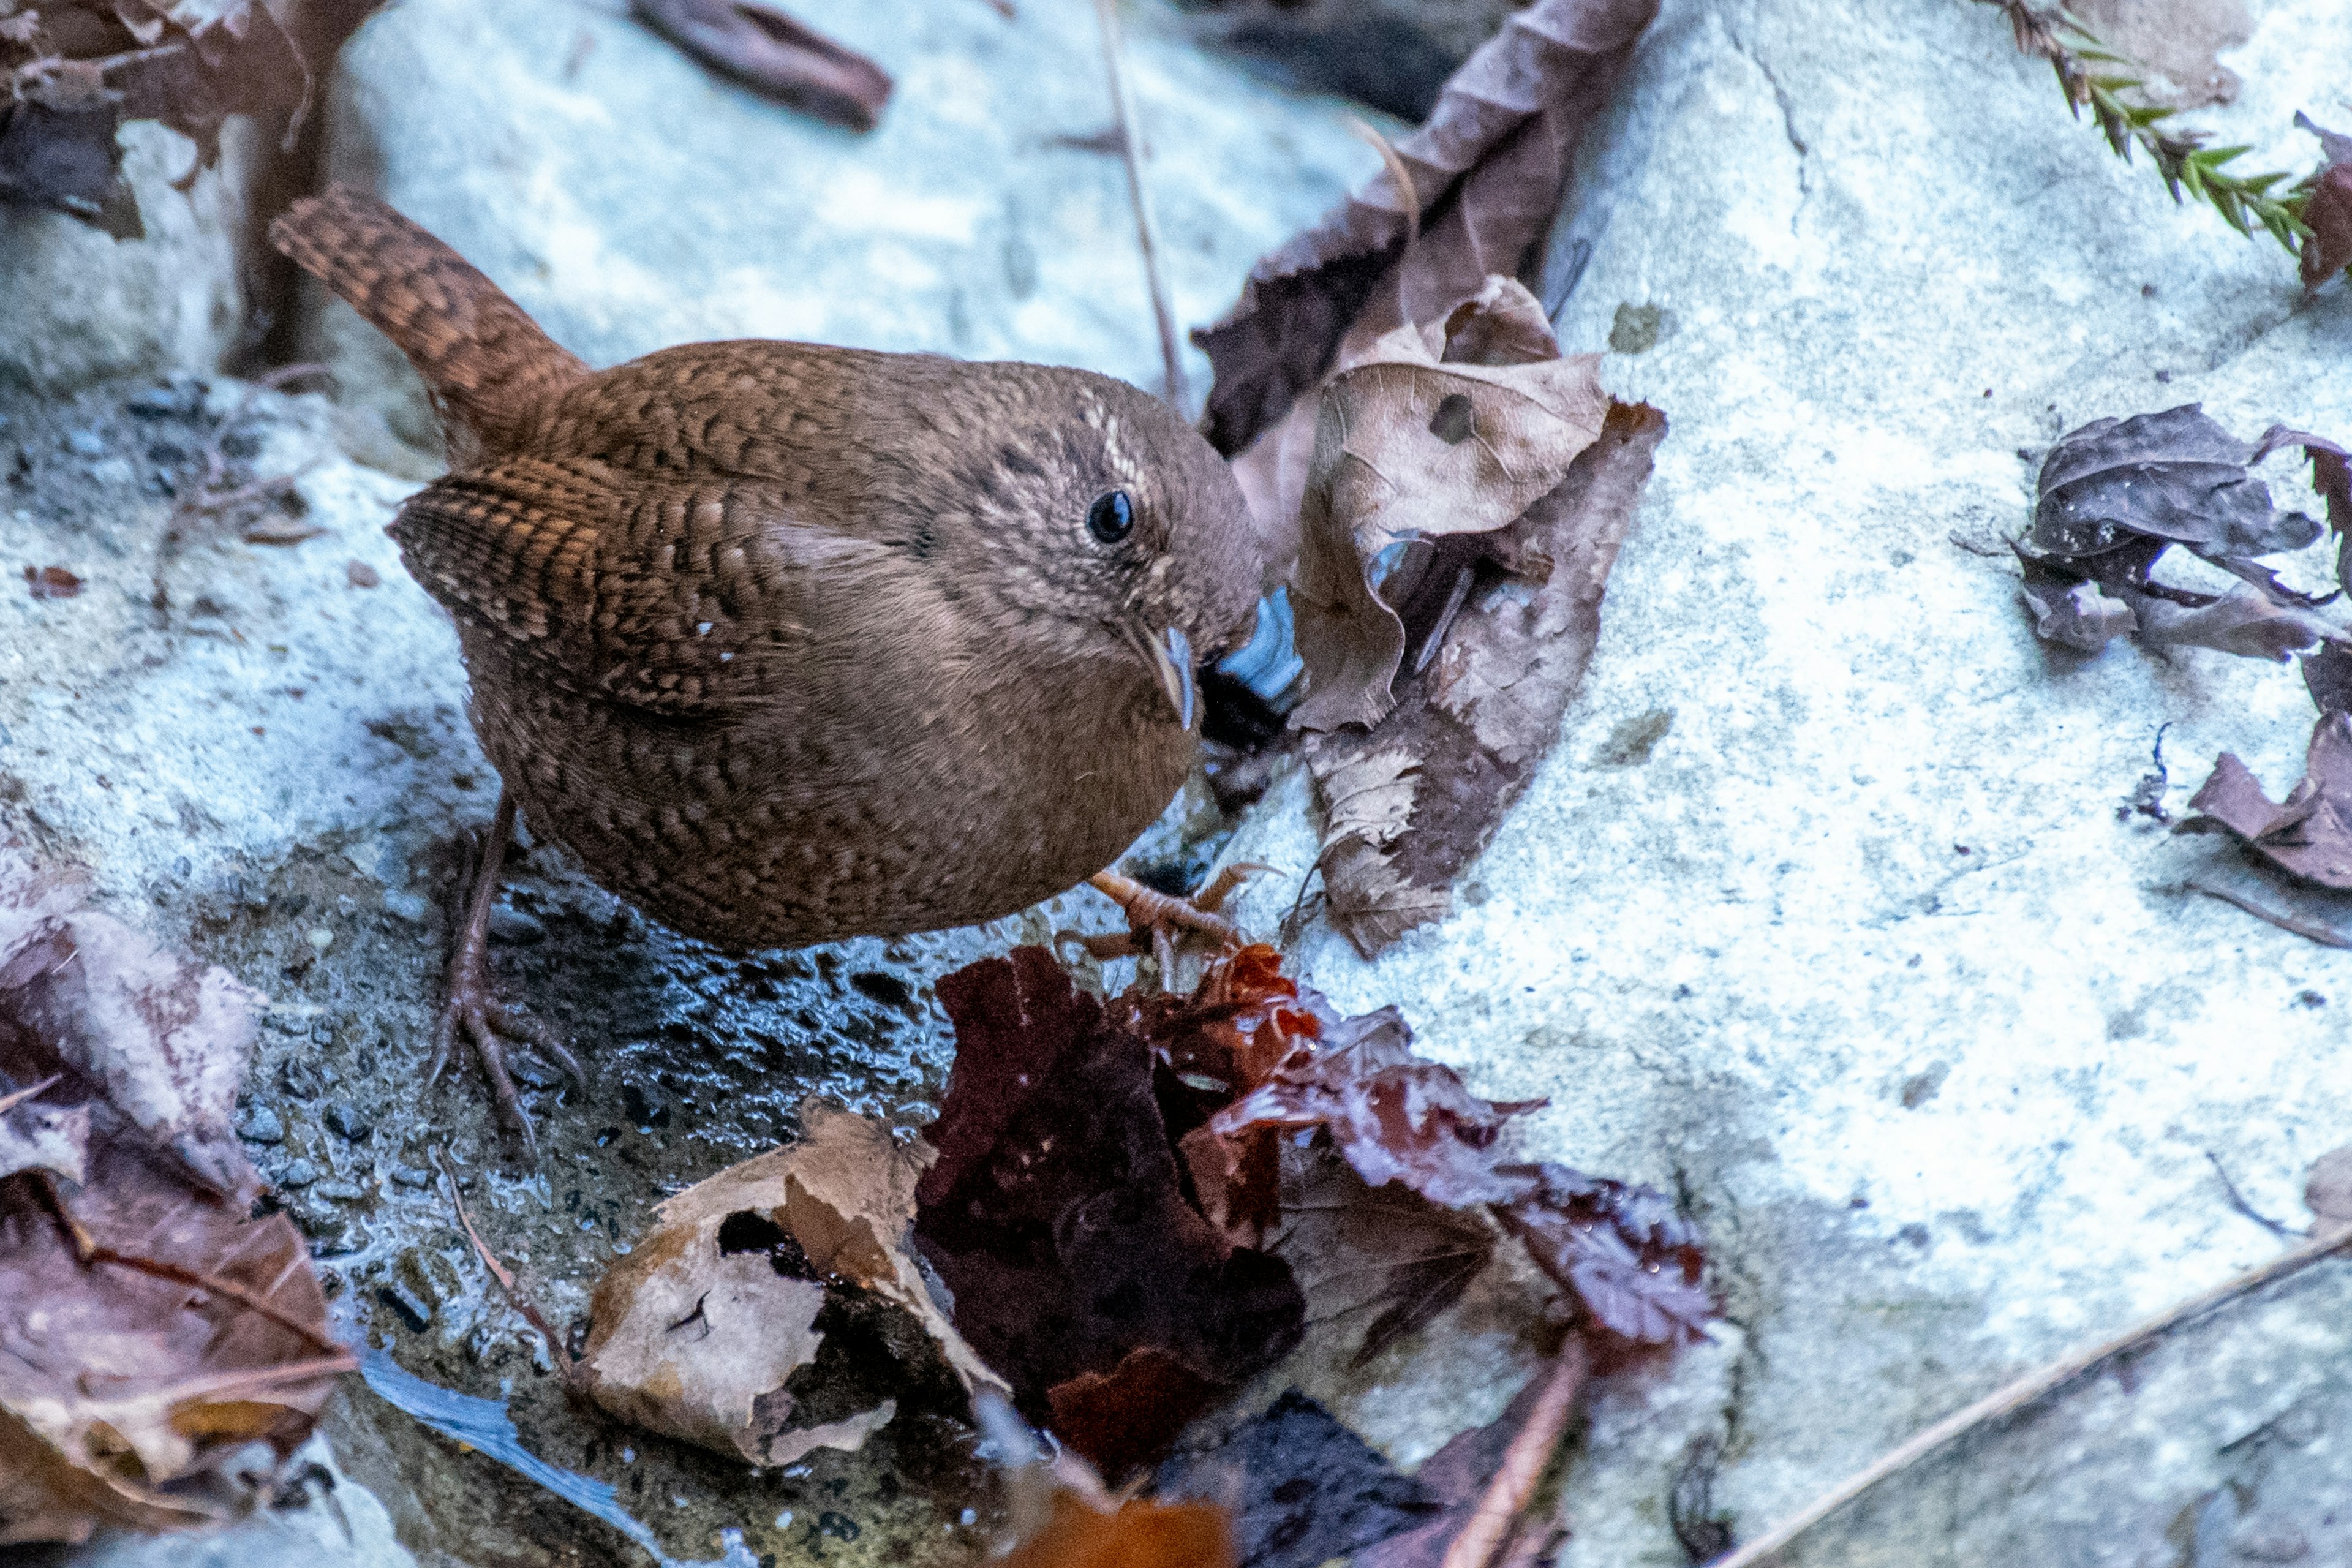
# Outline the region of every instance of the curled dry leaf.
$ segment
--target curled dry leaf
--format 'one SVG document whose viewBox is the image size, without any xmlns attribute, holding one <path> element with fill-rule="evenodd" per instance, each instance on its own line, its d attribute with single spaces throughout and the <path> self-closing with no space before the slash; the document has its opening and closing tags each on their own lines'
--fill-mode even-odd
<svg viewBox="0 0 2352 1568">
<path fill-rule="evenodd" d="M 1287 1352 L 1298 1340 L 1304 1304 L 1285 1264 L 1253 1247 L 1236 1246 L 1186 1199 L 1137 999 L 1124 997 L 1111 1007 L 1076 991 L 1047 949 L 1029 947 L 961 969 L 940 982 L 939 995 L 955 1026 L 958 1051 L 934 1133 L 940 1157 L 919 1183 L 916 1236 L 924 1255 L 955 1296 L 955 1322 L 990 1365 L 1005 1375 L 1024 1417 L 1062 1430 L 1074 1447 L 1114 1474 L 1157 1457 L 1195 1412 Z"/>
<path fill-rule="evenodd" d="M 226 1127 L 260 1000 L 221 973 L 179 962 L 115 920 L 81 910 L 79 885 L 0 845 L 0 1300 L 12 1304 L 0 1372 L 0 1542 L 83 1540 L 100 1524 L 152 1531 L 222 1522 L 268 1496 L 278 1467 L 305 1438 L 349 1360 L 327 1331 L 324 1300 L 301 1239 L 285 1215 L 246 1218 L 258 1184 Z"/>
<path fill-rule="evenodd" d="M 2352 1228 L 2352 1144 L 2329 1151 L 2315 1161 L 2307 1175 L 2305 1202 L 2315 1216 L 2314 1233 L 2321 1237 L 2338 1236 Z"/>
<path fill-rule="evenodd" d="M 1598 381 L 1598 355 L 1498 365 L 1447 362 L 1418 329 L 1404 326 L 1381 340 L 1370 357 L 1335 376 L 1324 392 L 1300 521 L 1300 559 L 1292 589 L 1298 647 L 1307 671 L 1307 696 L 1291 718 L 1295 726 L 1314 731 L 1378 723 L 1396 703 L 1392 688 L 1406 649 L 1406 628 L 1399 612 L 1391 547 L 1456 534 L 1486 534 L 1506 529 L 1562 481 L 1574 459 L 1599 437 L 1610 404 Z M 1496 279 L 1521 303 L 1533 304 L 1517 285 Z"/>
<path fill-rule="evenodd" d="M 631 0 L 632 13 L 693 58 L 779 102 L 860 132 L 873 130 L 892 90 L 891 79 L 873 61 L 817 33 L 775 7 L 749 0 Z"/>
<path fill-rule="evenodd" d="M 2042 639 L 2094 651 L 2116 636 L 2134 631 L 2149 646 L 2200 646 L 2248 657 L 2281 659 L 2324 640 L 2352 637 L 2339 609 L 2324 615 L 2341 592 L 2315 597 L 2288 588 L 2256 557 L 2305 548 L 2319 538 L 2323 524 L 2301 512 L 2279 513 L 2252 468 L 2284 447 L 2301 446 L 2327 505 L 2328 524 L 2352 546 L 2352 485 L 2344 447 L 2307 433 L 2274 426 L 2254 445 L 2238 441 L 2193 405 L 2122 420 L 2102 419 L 2070 433 L 2046 456 L 2034 521 L 2026 544 L 2015 546 L 2023 572 L 2021 595 Z M 2162 584 L 2153 574 L 2165 551 L 2177 544 L 2237 575 L 2248 585 L 2220 596 Z"/>
<path fill-rule="evenodd" d="M 892 1396 L 841 1411 L 843 1386 L 817 1367 L 828 1328 L 854 1318 L 886 1347 L 908 1387 L 936 1384 L 940 1363 L 967 1389 L 1002 1386 L 947 1321 L 902 1243 L 914 1212 L 915 1184 L 930 1151 L 898 1146 L 887 1128 L 818 1101 L 803 1104 L 802 1141 L 725 1170 L 659 1205 L 655 1231 L 609 1269 L 593 1295 L 586 1352 L 577 1374 L 583 1390 L 615 1417 L 761 1465 L 788 1464 L 818 1447 L 855 1449 L 895 1415 Z"/>
<path fill-rule="evenodd" d="M 83 580 L 65 567 L 54 565 L 37 568 L 28 565 L 23 571 L 28 592 L 35 599 L 63 599 L 78 595 L 82 591 Z"/>
<path fill-rule="evenodd" d="M 0 1071 L 20 1085 L 60 1074 L 65 1081 L 47 1097 L 49 1103 L 97 1102 L 100 1121 L 126 1121 L 154 1146 L 176 1157 L 191 1178 L 241 1206 L 249 1204 L 260 1186 L 231 1127 L 238 1082 L 265 999 L 216 967 L 200 967 L 173 956 L 112 917 L 80 909 L 83 885 L 37 864 L 22 849 L 0 843 Z"/>
<path fill-rule="evenodd" d="M 1656 14 L 1656 0 L 1539 0 L 1516 14 L 1451 77 L 1427 122 L 1394 148 L 1412 183 L 1410 196 L 1385 173 L 1352 196 L 1343 207 L 1256 263 L 1235 308 L 1219 323 L 1193 333 L 1216 372 L 1203 426 L 1219 450 L 1234 457 L 1278 424 L 1296 400 L 1316 389 L 1349 339 L 1364 345 L 1409 322 L 1442 322 L 1456 305 L 1477 295 L 1490 274 L 1515 275 L 1551 220 L 1578 137 L 1602 108 L 1640 34 Z M 1408 212 L 1417 220 L 1419 241 L 1407 251 Z M 1289 551 L 1276 547 L 1268 555 L 1278 566 Z"/>
<path fill-rule="evenodd" d="M 116 131 L 124 121 L 157 120 L 197 142 L 197 158 L 182 185 L 218 160 L 220 132 L 229 115 L 288 112 L 289 136 L 313 102 L 318 79 L 341 44 L 383 0 L 311 0 L 294 7 L 242 0 L 206 20 L 191 24 L 175 8 L 148 0 L 46 0 L 0 24 L 0 69 L 7 73 L 0 108 L 0 201 L 51 208 L 100 226 L 121 240 L 144 234 L 135 199 L 121 177 Z"/>
<path fill-rule="evenodd" d="M 2309 194 L 2300 216 L 2311 232 L 2300 249 L 2301 276 L 2306 289 L 2315 289 L 2352 263 L 2352 137 L 2322 127 L 2299 111 L 2294 123 L 2320 139 L 2326 162 L 2311 178 Z"/>
<path fill-rule="evenodd" d="M 1469 540 L 1475 552 L 1433 554 L 1423 578 L 1439 610 L 1408 619 L 1407 638 L 1429 650 L 1397 683 L 1397 705 L 1372 729 L 1309 736 L 1307 755 L 1326 820 L 1321 866 L 1330 919 L 1368 957 L 1449 911 L 1453 879 L 1480 851 L 1559 732 L 1560 721 L 1596 647 L 1606 579 L 1631 526 L 1666 421 L 1647 405 L 1612 405 L 1597 440 L 1579 455 L 1563 479 L 1501 533 Z"/>
<path fill-rule="evenodd" d="M 1714 1309 L 1701 1284 L 1705 1259 L 1697 1229 L 1654 1189 L 1590 1176 L 1555 1163 L 1505 1167 L 1500 1173 L 1520 1189 L 1494 1211 L 1526 1243 L 1537 1264 L 1578 1299 L 1597 1322 L 1621 1339 L 1637 1344 L 1675 1345 L 1701 1339 Z"/>
<path fill-rule="evenodd" d="M 2256 854 L 2293 875 L 2331 889 L 2352 889 L 2352 715 L 2338 710 L 2321 713 L 2308 746 L 2305 775 L 2281 803 L 2272 803 L 2251 771 L 2232 753 L 2221 753 L 2211 773 L 2190 801 L 2191 808 L 2236 835 Z"/>
</svg>

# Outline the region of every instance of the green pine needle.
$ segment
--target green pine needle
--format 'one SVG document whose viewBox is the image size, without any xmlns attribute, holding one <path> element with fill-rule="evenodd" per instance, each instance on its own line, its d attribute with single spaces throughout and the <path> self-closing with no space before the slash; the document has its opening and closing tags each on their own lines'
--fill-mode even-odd
<svg viewBox="0 0 2352 1568">
<path fill-rule="evenodd" d="M 2203 131 L 2164 129 L 2176 110 L 2147 100 L 2144 68 L 2111 48 L 2062 5 L 2043 8 L 2027 0 L 1980 0 L 1999 6 L 2010 19 L 2020 50 L 2050 62 L 2076 119 L 2085 109 L 2117 156 L 2129 163 L 2136 147 L 2146 152 L 2177 203 L 2193 199 L 2208 204 L 2231 227 L 2251 237 L 2257 224 L 2291 254 L 2299 254 L 2301 242 L 2312 233 L 2302 218 L 2313 182 L 2307 177 L 2273 195 L 2273 187 L 2290 177 L 2282 173 L 2236 174 L 2224 167 L 2251 150 L 2244 146 L 2213 147 Z"/>
</svg>

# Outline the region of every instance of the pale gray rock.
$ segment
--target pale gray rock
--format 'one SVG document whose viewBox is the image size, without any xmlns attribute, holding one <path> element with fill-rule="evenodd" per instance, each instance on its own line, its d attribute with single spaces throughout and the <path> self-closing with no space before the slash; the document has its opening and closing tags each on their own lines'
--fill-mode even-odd
<svg viewBox="0 0 2352 1568">
<path fill-rule="evenodd" d="M 1694 1441 L 1723 1441 L 1713 1503 L 1749 1537 L 1903 1438 L 2039 1363 L 2273 1255 L 2283 1243 L 2230 1207 L 2215 1160 L 2260 1209 L 2297 1226 L 2305 1167 L 2352 1134 L 2341 957 L 2182 888 L 2222 850 L 2126 809 L 2163 731 L 2173 813 L 2225 748 L 2281 790 L 2296 779 L 2314 713 L 2294 670 L 2196 649 L 2162 659 L 2126 641 L 2092 658 L 2036 645 L 2000 538 L 2027 522 L 2038 451 L 2074 425 L 2192 401 L 2246 436 L 2274 421 L 2352 435 L 2352 308 L 2339 281 L 2305 303 L 2287 257 L 2187 207 L 2068 115 L 2046 65 L 2017 56 L 1997 10 L 1945 0 L 1669 0 L 1602 133 L 1589 136 L 1552 254 L 1549 296 L 1582 268 L 1559 324 L 1571 349 L 1612 347 L 1606 379 L 1671 419 L 1639 521 L 1610 584 L 1598 654 L 1552 757 L 1460 888 L 1453 918 L 1372 964 L 1318 922 L 1300 946 L 1312 978 L 1349 1008 L 1401 1004 L 1424 1043 L 1494 1098 L 1551 1097 L 1519 1135 L 1525 1152 L 1685 1192 L 1708 1231 L 1732 1329 L 1662 1376 L 1606 1384 L 1566 1481 L 1570 1565 L 1679 1564 L 1666 1500 Z M 2344 1561 L 2350 1279 L 2328 1265 L 1919 1468 L 1801 1542 L 1790 1563 L 2167 1565 L 2306 1543 L 2314 1563 Z M 2259 167 L 2308 167 L 2317 149 L 2287 130 L 2294 110 L 2344 121 L 2352 14 L 2319 0 L 2256 5 L 2237 102 L 2211 121 Z M 1494 1336 L 1446 1343 L 1444 1328 L 1411 1359 L 1325 1391 L 1401 1458 L 1426 1452 L 1430 1412 L 1492 1414 Z M 1256 887 L 1245 916 L 1272 930 L 1318 853 L 1302 782 L 1273 793 L 1229 853 L 1284 868 Z M 2283 461 L 2270 473 L 2286 505 L 2316 506 Z"/>
<path fill-rule="evenodd" d="M 567 347 L 601 367 L 680 342 L 752 336 L 1079 365 L 1159 389 L 1163 372 L 1112 118 L 1093 6 L 1085 0 L 1025 0 L 1012 21 L 981 0 L 895 7 L 819 0 L 793 15 L 879 62 L 898 84 L 878 130 L 860 137 L 772 104 L 708 71 L 625 16 L 552 0 L 481 6 L 466 0 L 411 0 L 373 19 L 346 48 L 329 113 L 327 174 L 375 191 L 479 265 Z M 1129 7 L 1129 62 L 1178 323 L 1214 321 L 1254 259 L 1320 216 L 1379 163 L 1344 127 L 1345 107 L 1264 85 L 1236 62 L 1202 53 L 1161 5 Z M 421 447 L 439 441 L 420 386 L 388 344 L 337 302 L 316 317 L 317 354 L 336 365 L 347 396 Z M 1207 385 L 1206 359 L 1186 349 L 1195 401 Z"/>
<path fill-rule="evenodd" d="M 170 188 L 196 161 L 194 142 L 157 123 L 139 121 L 121 129 L 124 175 L 136 195 L 147 237 L 122 242 L 66 216 L 0 204 L 0 279 L 5 279 L 6 309 L 0 309 L 0 385 L 56 395 L 110 377 L 154 372 L 217 370 L 238 346 L 248 321 L 244 243 L 247 196 L 262 152 L 250 127 L 236 121 L 226 133 L 222 163 L 202 174 L 186 195 Z"/>
</svg>

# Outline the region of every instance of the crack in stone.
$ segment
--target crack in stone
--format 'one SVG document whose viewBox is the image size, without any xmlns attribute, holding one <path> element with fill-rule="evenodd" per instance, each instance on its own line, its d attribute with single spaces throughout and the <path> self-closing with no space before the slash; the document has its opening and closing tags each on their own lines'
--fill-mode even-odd
<svg viewBox="0 0 2352 1568">
<path fill-rule="evenodd" d="M 1790 219 L 1791 237 L 1797 236 L 1803 209 L 1813 192 L 1810 171 L 1812 155 L 1810 145 L 1797 129 L 1791 97 L 1771 67 L 1741 37 L 1727 18 L 1722 25 L 1735 52 L 1749 62 L 1770 88 L 1781 118 L 1784 136 L 1798 156 L 1799 204 Z"/>
</svg>

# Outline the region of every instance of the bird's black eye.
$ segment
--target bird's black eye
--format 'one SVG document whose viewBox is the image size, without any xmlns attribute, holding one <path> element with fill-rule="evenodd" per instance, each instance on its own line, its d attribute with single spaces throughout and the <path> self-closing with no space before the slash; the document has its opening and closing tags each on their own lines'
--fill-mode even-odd
<svg viewBox="0 0 2352 1568">
<path fill-rule="evenodd" d="M 1125 540 L 1133 530 L 1133 508 L 1128 493 L 1123 490 L 1112 490 L 1097 498 L 1089 508 L 1086 525 L 1092 536 L 1104 544 L 1116 544 Z"/>
</svg>

